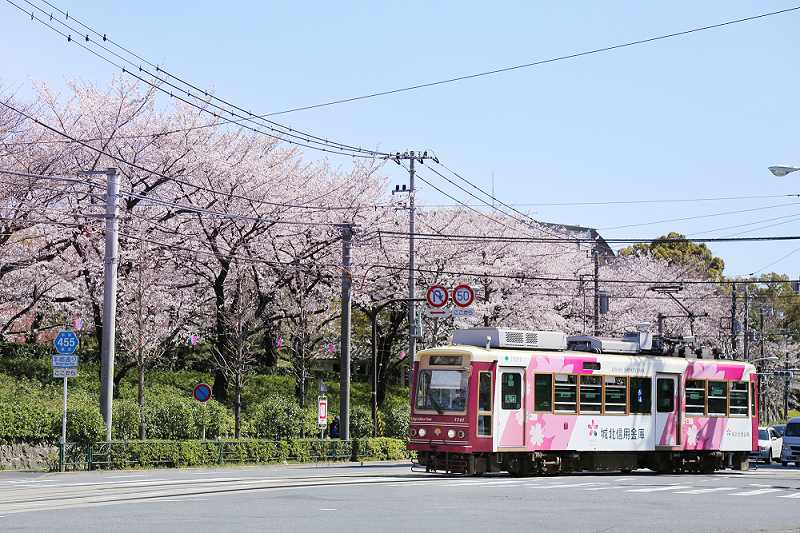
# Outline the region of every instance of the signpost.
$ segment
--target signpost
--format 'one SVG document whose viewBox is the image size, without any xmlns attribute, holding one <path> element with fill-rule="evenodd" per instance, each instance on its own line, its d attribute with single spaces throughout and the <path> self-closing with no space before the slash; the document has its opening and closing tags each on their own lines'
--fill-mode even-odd
<svg viewBox="0 0 800 533">
<path fill-rule="evenodd" d="M 320 396 L 318 399 L 318 425 L 321 431 L 321 438 L 323 438 L 322 432 L 327 426 L 327 405 L 328 399 L 324 396 Z"/>
<path fill-rule="evenodd" d="M 58 333 L 54 341 L 54 345 L 58 351 L 58 355 L 52 355 L 53 378 L 64 378 L 63 395 L 62 431 L 61 444 L 66 444 L 67 395 L 68 384 L 67 382 L 69 377 L 77 377 L 78 355 L 72 355 L 79 345 L 78 339 L 74 332 L 63 331 Z"/>
<path fill-rule="evenodd" d="M 74 332 L 61 331 L 54 340 L 54 344 L 59 354 L 72 354 L 77 348 L 79 344 L 78 338 Z"/>
<path fill-rule="evenodd" d="M 461 285 L 457 286 L 453 293 L 453 301 L 455 305 L 461 308 L 469 307 L 473 302 L 475 297 L 475 295 L 473 290 L 469 285 Z"/>
<path fill-rule="evenodd" d="M 204 383 L 200 383 L 194 387 L 193 392 L 193 398 L 199 402 L 204 403 L 210 399 L 211 395 L 211 389 L 208 385 Z"/>
<path fill-rule="evenodd" d="M 206 402 L 210 399 L 212 392 L 211 387 L 204 383 L 200 383 L 193 388 L 193 396 L 195 400 L 203 404 L 203 423 L 202 440 L 206 441 L 206 418 L 207 413 Z"/>
<path fill-rule="evenodd" d="M 448 291 L 444 286 L 440 285 L 433 285 L 428 289 L 426 297 L 427 301 L 430 306 L 438 309 L 442 307 L 447 303 L 448 299 Z"/>
</svg>

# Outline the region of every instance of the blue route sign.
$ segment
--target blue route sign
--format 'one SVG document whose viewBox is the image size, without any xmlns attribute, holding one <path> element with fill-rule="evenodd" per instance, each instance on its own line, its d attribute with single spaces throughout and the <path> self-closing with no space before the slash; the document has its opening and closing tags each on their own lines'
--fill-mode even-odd
<svg viewBox="0 0 800 533">
<path fill-rule="evenodd" d="M 54 341 L 54 344 L 59 354 L 72 354 L 77 348 L 79 344 L 78 338 L 74 332 L 69 332 L 63 331 L 58 333 L 58 334 Z"/>
</svg>

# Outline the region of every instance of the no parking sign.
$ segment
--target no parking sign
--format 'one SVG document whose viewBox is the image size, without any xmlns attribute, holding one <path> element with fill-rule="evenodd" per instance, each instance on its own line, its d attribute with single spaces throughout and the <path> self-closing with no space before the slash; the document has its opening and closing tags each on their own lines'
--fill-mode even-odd
<svg viewBox="0 0 800 533">
<path fill-rule="evenodd" d="M 211 389 L 207 384 L 202 383 L 195 386 L 193 390 L 193 395 L 194 399 L 202 403 L 203 403 L 209 400 L 212 394 Z"/>
</svg>

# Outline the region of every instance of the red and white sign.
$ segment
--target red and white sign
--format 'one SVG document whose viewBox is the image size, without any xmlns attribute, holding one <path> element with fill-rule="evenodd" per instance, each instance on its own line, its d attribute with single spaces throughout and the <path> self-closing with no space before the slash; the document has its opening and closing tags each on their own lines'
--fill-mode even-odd
<svg viewBox="0 0 800 533">
<path fill-rule="evenodd" d="M 440 285 L 433 285 L 428 289 L 426 297 L 428 304 L 435 308 L 441 308 L 447 303 L 448 299 L 448 291 L 444 286 Z"/>
<path fill-rule="evenodd" d="M 323 397 L 318 397 L 318 427 L 327 427 L 327 398 Z"/>
<path fill-rule="evenodd" d="M 459 307 L 466 307 L 470 306 L 473 302 L 475 297 L 473 289 L 467 285 L 461 285 L 457 286 L 453 292 L 453 302 Z"/>
</svg>

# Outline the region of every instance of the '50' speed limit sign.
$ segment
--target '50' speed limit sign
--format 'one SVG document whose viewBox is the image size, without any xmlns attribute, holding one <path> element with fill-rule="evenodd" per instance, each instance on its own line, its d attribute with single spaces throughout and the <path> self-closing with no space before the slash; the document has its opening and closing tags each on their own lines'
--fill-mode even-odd
<svg viewBox="0 0 800 533">
<path fill-rule="evenodd" d="M 453 292 L 453 300 L 456 305 L 460 307 L 468 307 L 473 303 L 474 299 L 474 292 L 472 288 L 466 285 L 458 285 Z"/>
</svg>

